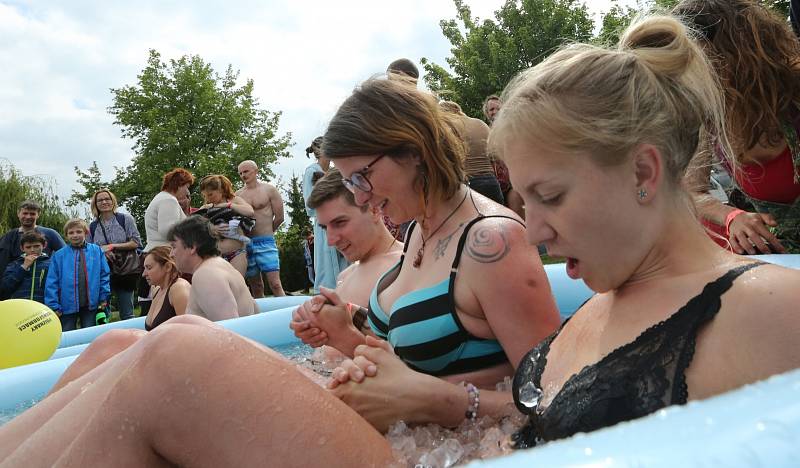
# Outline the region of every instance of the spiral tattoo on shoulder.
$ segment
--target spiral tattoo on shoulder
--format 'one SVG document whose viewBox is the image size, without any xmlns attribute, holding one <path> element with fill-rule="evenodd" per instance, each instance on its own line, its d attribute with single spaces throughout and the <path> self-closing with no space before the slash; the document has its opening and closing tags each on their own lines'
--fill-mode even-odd
<svg viewBox="0 0 800 468">
<path fill-rule="evenodd" d="M 491 263 L 499 261 L 507 255 L 511 248 L 507 238 L 506 232 L 502 226 L 489 226 L 487 227 L 479 227 L 472 232 L 466 245 L 466 251 L 468 255 L 476 261 L 482 263 Z"/>
</svg>

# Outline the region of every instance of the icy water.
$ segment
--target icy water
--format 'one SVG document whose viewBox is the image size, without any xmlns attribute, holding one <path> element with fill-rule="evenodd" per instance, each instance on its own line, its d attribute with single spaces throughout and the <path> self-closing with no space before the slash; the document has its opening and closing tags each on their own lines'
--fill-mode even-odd
<svg viewBox="0 0 800 468">
<path fill-rule="evenodd" d="M 465 463 L 473 460 L 499 456 L 511 452 L 508 442 L 509 437 L 524 421 L 522 416 L 515 412 L 516 416 L 498 421 L 485 417 L 475 422 L 465 422 L 457 428 L 445 428 L 435 425 L 409 427 L 402 421 L 393 425 L 385 436 L 392 446 L 397 457 L 397 466 L 443 468 Z M 303 344 L 294 344 L 273 348 L 298 365 L 299 370 L 320 385 L 324 386 L 338 361 Z M 42 397 L 25 402 L 11 411 L 0 412 L 0 426 L 8 422 L 40 400 Z M 498 384 L 498 390 L 510 391 L 510 379 Z"/>
</svg>

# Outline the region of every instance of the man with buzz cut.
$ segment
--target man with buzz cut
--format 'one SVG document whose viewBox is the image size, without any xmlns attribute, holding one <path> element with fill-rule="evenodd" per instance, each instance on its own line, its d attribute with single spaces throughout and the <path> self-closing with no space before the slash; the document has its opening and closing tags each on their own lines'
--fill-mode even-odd
<svg viewBox="0 0 800 468">
<path fill-rule="evenodd" d="M 258 180 L 258 166 L 253 160 L 246 160 L 239 164 L 238 173 L 245 186 L 235 193 L 252 206 L 254 210 L 255 225 L 248 234 L 252 241 L 246 245 L 248 264 L 246 275 L 253 297 L 258 298 L 264 297 L 264 275 L 274 297 L 285 295 L 280 278 L 280 266 L 278 249 L 273 235 L 284 220 L 283 201 L 276 187 L 268 183 Z"/>
<path fill-rule="evenodd" d="M 30 200 L 25 200 L 19 205 L 17 214 L 20 224 L 18 228 L 11 229 L 0 238 L 0 272 L 4 272 L 7 268 L 8 264 L 15 261 L 22 256 L 21 239 L 25 233 L 33 232 L 37 232 L 43 235 L 46 241 L 42 252 L 47 256 L 52 256 L 53 252 L 58 250 L 65 245 L 64 240 L 58 232 L 52 229 L 36 225 L 41 211 L 41 206 L 36 201 Z M 0 295 L 0 300 L 8 298 Z"/>
<path fill-rule="evenodd" d="M 220 253 L 217 247 L 217 239 L 212 230 L 212 226 L 206 218 L 198 215 L 193 215 L 176 224 L 170 230 L 167 237 L 172 248 L 172 255 L 180 272 L 192 274 L 192 286 L 186 313 L 201 316 L 213 321 L 217 321 L 251 315 L 257 311 L 257 306 L 249 291 L 242 275 L 228 262 L 220 257 Z"/>
</svg>

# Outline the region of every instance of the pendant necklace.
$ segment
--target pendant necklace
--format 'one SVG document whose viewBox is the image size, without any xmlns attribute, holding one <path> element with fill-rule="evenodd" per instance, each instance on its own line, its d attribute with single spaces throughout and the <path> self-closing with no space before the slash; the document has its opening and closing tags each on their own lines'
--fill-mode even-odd
<svg viewBox="0 0 800 468">
<path fill-rule="evenodd" d="M 463 198 L 455 208 L 444 220 L 428 237 L 426 240 L 424 236 L 421 231 L 420 233 L 422 241 L 422 246 L 419 248 L 415 258 L 412 264 L 413 268 L 419 268 L 421 264 L 424 253 L 426 242 L 430 240 L 446 223 L 457 211 L 462 205 L 466 199 L 469 192 L 468 188 Z"/>
</svg>

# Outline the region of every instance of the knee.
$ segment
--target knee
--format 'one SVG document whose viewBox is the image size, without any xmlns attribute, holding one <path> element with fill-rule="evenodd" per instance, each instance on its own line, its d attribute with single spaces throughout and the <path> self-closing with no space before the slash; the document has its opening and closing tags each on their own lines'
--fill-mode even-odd
<svg viewBox="0 0 800 468">
<path fill-rule="evenodd" d="M 169 319 L 169 320 L 163 324 L 181 324 L 188 325 L 211 326 L 215 326 L 214 323 L 202 317 L 196 315 L 186 314 L 178 315 Z"/>
<path fill-rule="evenodd" d="M 115 329 L 104 333 L 95 339 L 87 349 L 86 353 L 100 358 L 103 360 L 115 355 L 134 344 L 147 334 L 145 331 L 136 329 Z"/>
</svg>

